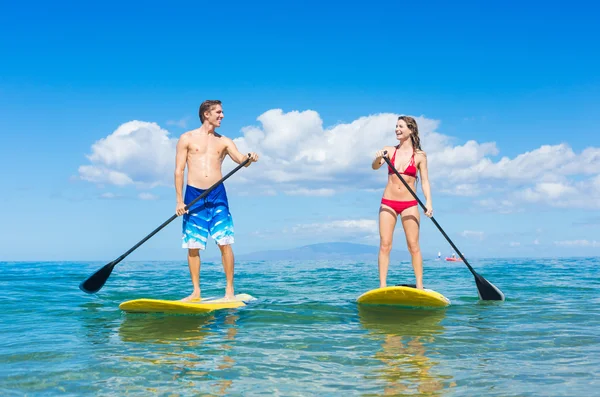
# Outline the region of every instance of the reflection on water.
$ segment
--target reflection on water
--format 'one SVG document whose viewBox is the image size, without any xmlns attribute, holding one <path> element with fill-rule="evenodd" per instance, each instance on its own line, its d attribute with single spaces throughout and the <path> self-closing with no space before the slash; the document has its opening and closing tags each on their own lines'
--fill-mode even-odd
<svg viewBox="0 0 600 397">
<path fill-rule="evenodd" d="M 126 314 L 119 330 L 119 336 L 123 342 L 142 342 L 166 344 L 185 342 L 190 344 L 190 346 L 201 343 L 204 338 L 210 333 L 209 326 L 215 322 L 215 315 L 201 316 L 187 316 L 143 314 Z"/>
<path fill-rule="evenodd" d="M 427 344 L 433 344 L 437 335 L 441 335 L 444 331 L 444 327 L 440 324 L 445 316 L 445 310 L 420 310 L 383 306 L 371 306 L 359 305 L 358 310 L 361 325 L 369 331 L 369 337 L 381 341 L 381 349 L 374 354 L 375 358 L 384 364 L 375 370 L 375 375 L 367 377 L 383 380 L 385 384 L 382 395 L 392 395 L 399 396 L 419 394 L 431 396 L 442 395 L 446 383 L 450 381 L 451 377 L 437 374 L 434 367 L 438 363 L 427 356 L 431 354 Z M 455 386 L 454 382 L 450 382 L 449 386 Z"/>
<path fill-rule="evenodd" d="M 230 355 L 237 332 L 237 321 L 240 316 L 232 311 L 200 316 L 175 315 L 126 314 L 119 328 L 119 336 L 122 341 L 128 343 L 142 343 L 140 355 L 123 357 L 123 359 L 133 363 L 156 366 L 158 371 L 172 373 L 172 379 L 185 388 L 185 393 L 207 393 L 207 382 L 211 387 L 213 395 L 224 395 L 232 385 L 234 376 L 230 376 L 236 362 Z M 165 345 L 164 348 L 153 348 L 147 345 Z"/>
</svg>

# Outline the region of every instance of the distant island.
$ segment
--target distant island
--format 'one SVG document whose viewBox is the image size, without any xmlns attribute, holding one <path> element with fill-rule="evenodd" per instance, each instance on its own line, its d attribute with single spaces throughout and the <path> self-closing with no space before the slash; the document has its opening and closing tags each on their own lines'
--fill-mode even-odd
<svg viewBox="0 0 600 397">
<path fill-rule="evenodd" d="M 246 254 L 235 254 L 236 261 L 263 260 L 267 261 L 286 260 L 346 260 L 369 261 L 377 261 L 378 255 L 379 247 L 370 245 L 362 244 L 338 242 L 330 242 L 307 245 L 295 248 L 279 250 L 273 250 L 259 251 Z M 410 260 L 410 254 L 406 251 L 393 250 L 390 256 L 392 261 L 401 261 Z M 212 258 L 209 260 L 219 260 L 219 258 Z"/>
</svg>

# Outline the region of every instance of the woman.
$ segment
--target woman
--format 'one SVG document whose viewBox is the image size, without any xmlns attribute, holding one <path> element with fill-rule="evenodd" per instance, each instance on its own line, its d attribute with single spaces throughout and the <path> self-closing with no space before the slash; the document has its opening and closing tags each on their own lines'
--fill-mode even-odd
<svg viewBox="0 0 600 397">
<path fill-rule="evenodd" d="M 403 226 L 409 251 L 411 255 L 416 281 L 416 288 L 423 289 L 422 274 L 422 257 L 419 245 L 419 229 L 420 217 L 418 207 L 418 203 L 390 167 L 388 165 L 388 181 L 383 196 L 379 213 L 380 247 L 378 260 L 380 283 L 380 288 L 387 287 L 386 280 L 387 276 L 394 229 L 399 216 Z M 417 123 L 414 118 L 407 116 L 402 116 L 398 118 L 395 131 L 399 144 L 394 147 L 386 147 L 382 150 L 378 151 L 372 165 L 373 170 L 377 170 L 385 163 L 384 156 L 392 156 L 390 161 L 411 188 L 416 191 L 417 170 L 420 172 L 422 188 L 426 199 L 426 209 L 425 214 L 430 218 L 433 214 L 427 168 L 427 160 L 425 152 L 421 149 Z"/>
</svg>

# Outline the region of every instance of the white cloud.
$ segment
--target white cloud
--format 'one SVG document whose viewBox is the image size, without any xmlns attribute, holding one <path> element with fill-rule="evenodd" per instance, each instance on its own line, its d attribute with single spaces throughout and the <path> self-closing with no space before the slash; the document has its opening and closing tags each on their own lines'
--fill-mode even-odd
<svg viewBox="0 0 600 397">
<path fill-rule="evenodd" d="M 509 246 L 514 247 L 519 247 L 521 245 L 520 242 L 511 242 L 510 241 Z"/>
<path fill-rule="evenodd" d="M 441 150 L 435 152 L 436 156 L 435 160 L 430 160 L 430 163 L 441 167 L 452 167 L 448 169 L 450 175 L 454 175 L 455 167 L 460 168 L 475 165 L 482 161 L 486 155 L 497 155 L 498 153 L 495 143 L 486 143 L 480 144 L 475 141 L 471 140 L 461 146 L 445 147 Z"/>
<path fill-rule="evenodd" d="M 600 152 L 600 148 L 590 147 L 577 154 L 566 144 L 558 145 L 544 145 L 537 149 L 519 155 L 512 159 L 504 157 L 497 162 L 485 158 L 470 166 L 449 171 L 444 176 L 450 181 L 457 183 L 464 181 L 480 184 L 485 180 L 497 186 L 498 193 L 504 191 L 511 200 L 523 200 L 534 203 L 544 203 L 551 206 L 560 207 L 600 208 Z M 578 176 L 588 177 L 582 180 L 575 177 Z M 521 187 L 513 194 L 515 186 Z"/>
<path fill-rule="evenodd" d="M 316 111 L 308 111 L 300 112 L 296 111 L 285 113 L 278 108 L 264 113 L 257 120 L 263 125 L 242 128 L 243 136 L 234 140 L 242 152 L 256 151 L 262 154 L 261 162 L 253 165 L 261 170 L 255 172 L 261 179 L 276 183 L 286 183 L 295 184 L 311 182 L 311 188 L 323 188 L 325 184 L 333 184 L 338 188 L 350 180 L 356 182 L 354 187 L 364 187 L 365 183 L 377 175 L 370 167 L 373 154 L 385 145 L 390 143 L 390 136 L 392 137 L 397 116 L 392 114 L 383 114 L 360 118 L 348 124 L 339 124 L 328 129 L 323 128 L 322 120 Z"/>
<path fill-rule="evenodd" d="M 122 186 L 132 184 L 133 182 L 129 176 L 122 172 L 111 170 L 105 167 L 99 166 L 79 166 L 79 172 L 81 179 L 91 182 L 98 183 L 106 183 L 113 184 L 118 186 Z"/>
<path fill-rule="evenodd" d="M 554 244 L 558 246 L 565 247 L 600 247 L 600 242 L 595 240 L 590 241 L 588 240 L 582 239 L 580 240 L 571 240 L 555 241 Z"/>
<path fill-rule="evenodd" d="M 569 184 L 567 183 L 553 182 L 537 183 L 532 187 L 526 188 L 516 193 L 515 196 L 528 202 L 535 203 L 543 203 L 555 207 L 570 207 L 589 208 L 600 209 L 600 175 L 581 181 L 576 181 Z"/>
<path fill-rule="evenodd" d="M 472 238 L 476 239 L 483 240 L 485 234 L 481 231 L 474 231 L 466 230 L 462 232 L 461 231 L 461 236 L 468 238 Z"/>
<path fill-rule="evenodd" d="M 535 150 L 521 154 L 513 159 L 506 157 L 501 158 L 498 162 L 494 162 L 488 158 L 483 158 L 467 167 L 453 170 L 449 173 L 449 177 L 453 179 L 464 180 L 479 180 L 484 178 L 510 180 L 530 181 L 540 177 L 549 172 L 561 174 L 565 173 L 564 166 L 573 162 L 576 156 L 570 147 L 565 144 L 552 146 L 544 145 Z"/>
<path fill-rule="evenodd" d="M 312 110 L 284 112 L 280 109 L 272 109 L 258 116 L 258 125 L 241 128 L 242 135 L 234 140 L 242 153 L 253 151 L 260 153 L 260 161 L 229 180 L 229 184 L 247 184 L 252 186 L 251 194 L 281 192 L 289 195 L 330 196 L 342 191 L 383 189 L 387 176 L 385 167 L 373 172 L 371 165 L 374 153 L 383 147 L 395 144 L 394 129 L 398 114 L 386 113 L 368 115 L 347 123 L 325 126 L 319 114 Z M 452 137 L 437 132 L 441 121 L 417 116 L 422 145 L 428 156 L 429 172 L 434 196 L 441 193 L 469 197 L 481 197 L 478 203 L 486 209 L 507 213 L 515 211 L 514 207 L 522 201 L 562 207 L 568 206 L 592 208 L 600 208 L 600 148 L 590 147 L 577 154 L 567 144 L 546 145 L 511 158 L 505 157 L 495 160 L 500 151 L 494 142 L 478 142 L 473 139 L 458 145 Z M 154 123 L 139 121 L 130 121 L 120 126 L 111 134 L 95 143 L 88 158 L 92 163 L 79 168 L 79 178 L 99 184 L 154 186 L 161 185 L 172 186 L 176 139 L 169 136 L 169 132 Z M 227 172 L 235 166 L 228 158 L 224 163 L 223 172 Z"/>
<path fill-rule="evenodd" d="M 573 195 L 577 193 L 577 190 L 571 186 L 556 182 L 544 182 L 542 183 L 538 183 L 532 188 L 528 188 L 522 191 L 521 194 L 524 199 L 531 202 L 537 202 L 545 200 L 555 200 L 569 195 Z"/>
<path fill-rule="evenodd" d="M 169 137 L 169 133 L 154 123 L 138 121 L 130 121 L 120 126 L 111 134 L 93 144 L 90 153 L 87 157 L 93 165 L 83 165 L 79 167 L 79 174 L 82 179 L 96 183 L 107 183 L 121 186 L 133 184 L 153 186 L 160 185 L 172 185 L 176 139 Z"/>
<path fill-rule="evenodd" d="M 151 193 L 145 192 L 143 192 L 138 195 L 138 197 L 139 199 L 144 200 L 156 200 L 159 198 L 158 196 Z"/>
<path fill-rule="evenodd" d="M 295 111 L 284 113 L 280 108 L 264 112 L 258 119 L 262 126 L 244 127 L 243 136 L 234 140 L 242 152 L 257 151 L 263 155 L 261 176 L 269 178 L 274 182 L 288 182 L 309 181 L 316 182 L 329 181 L 341 185 L 349 180 L 353 181 L 356 187 L 372 185 L 379 173 L 375 173 L 370 166 L 374 153 L 385 146 L 396 145 L 394 130 L 398 114 L 384 113 L 362 117 L 350 123 L 341 123 L 325 129 L 318 113 L 310 110 L 302 112 Z M 432 176 L 443 168 L 457 166 L 466 166 L 478 161 L 488 154 L 498 154 L 494 143 L 479 144 L 473 140 L 458 146 L 452 146 L 450 137 L 440 134 L 435 131 L 439 125 L 439 121 L 416 116 L 422 145 L 427 152 Z M 472 190 L 475 186 L 466 184 L 458 189 L 464 192 Z"/>
</svg>

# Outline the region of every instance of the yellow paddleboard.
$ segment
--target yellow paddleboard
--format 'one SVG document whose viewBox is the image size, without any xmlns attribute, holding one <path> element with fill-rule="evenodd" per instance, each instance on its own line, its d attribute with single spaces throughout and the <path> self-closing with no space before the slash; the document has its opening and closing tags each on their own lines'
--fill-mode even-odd
<svg viewBox="0 0 600 397">
<path fill-rule="evenodd" d="M 198 314 L 209 313 L 216 310 L 236 308 L 245 306 L 246 302 L 256 299 L 248 294 L 237 294 L 233 300 L 226 300 L 222 298 L 217 299 L 213 298 L 206 298 L 196 302 L 185 302 L 174 300 L 144 299 L 138 299 L 124 302 L 119 305 L 120 309 L 126 312 L 135 313 L 163 313 L 186 314 Z"/>
<path fill-rule="evenodd" d="M 369 291 L 361 295 L 356 301 L 360 304 L 385 305 L 394 305 L 408 307 L 425 307 L 436 308 L 449 306 L 451 304 L 450 300 L 439 293 L 428 289 L 422 290 L 405 286 L 392 286 L 390 287 L 380 288 Z"/>
</svg>

